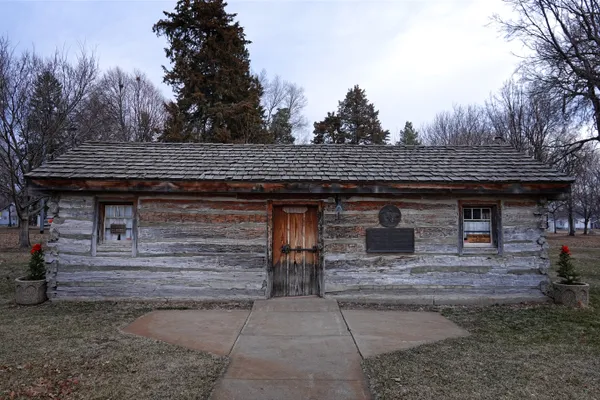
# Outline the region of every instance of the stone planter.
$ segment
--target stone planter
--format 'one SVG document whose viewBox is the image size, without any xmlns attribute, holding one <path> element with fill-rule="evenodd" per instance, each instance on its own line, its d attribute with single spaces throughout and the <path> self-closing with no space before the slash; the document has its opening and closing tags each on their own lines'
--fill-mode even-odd
<svg viewBox="0 0 600 400">
<path fill-rule="evenodd" d="M 553 296 L 555 304 L 560 304 L 571 307 L 579 307 L 577 306 L 587 307 L 589 302 L 589 284 L 584 283 L 574 284 L 565 284 L 557 282 L 553 282 Z"/>
<path fill-rule="evenodd" d="M 24 305 L 34 305 L 42 303 L 47 300 L 47 296 L 46 291 L 47 287 L 46 280 L 26 280 L 26 277 L 22 277 L 15 280 L 16 285 L 15 298 L 17 304 Z"/>
</svg>

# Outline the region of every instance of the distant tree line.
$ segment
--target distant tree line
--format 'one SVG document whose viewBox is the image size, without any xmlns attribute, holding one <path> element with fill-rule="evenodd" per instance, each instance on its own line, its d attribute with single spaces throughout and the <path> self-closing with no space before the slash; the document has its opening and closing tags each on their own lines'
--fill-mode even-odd
<svg viewBox="0 0 600 400">
<path fill-rule="evenodd" d="M 226 11 L 227 3 L 222 0 L 179 0 L 172 12 L 167 12 L 153 27 L 154 33 L 167 39 L 166 56 L 170 64 L 164 67 L 164 82 L 172 87 L 174 98 L 168 101 L 141 71 L 124 71 L 117 67 L 102 72 L 94 55 L 81 50 L 74 61 L 59 51 L 46 58 L 32 51 L 17 53 L 6 38 L 0 38 L 0 195 L 13 199 L 20 221 L 25 221 L 43 205 L 25 189 L 24 174 L 86 140 L 240 143 L 270 143 L 293 144 L 304 135 L 308 122 L 303 114 L 307 101 L 302 87 L 276 76 L 269 77 L 265 70 L 256 75 L 250 68 L 249 41 L 235 15 Z M 517 11 L 513 19 L 494 18 L 509 39 L 520 40 L 530 51 L 513 79 L 481 105 L 456 105 L 452 110 L 441 112 L 417 131 L 409 120 L 398 133 L 397 145 L 481 145 L 494 143 L 497 138 L 532 157 L 578 178 L 571 195 L 563 202 L 551 205 L 556 212 L 566 209 L 572 221 L 575 212 L 590 219 L 598 217 L 598 157 L 595 147 L 600 141 L 600 9 L 598 0 L 505 0 Z M 326 114 L 323 120 L 313 122 L 312 144 L 391 144 L 390 132 L 381 125 L 377 108 L 367 98 L 365 90 L 355 84 L 338 104 L 337 109 Z M 22 223 L 21 246 L 28 246 L 27 223 Z"/>
</svg>

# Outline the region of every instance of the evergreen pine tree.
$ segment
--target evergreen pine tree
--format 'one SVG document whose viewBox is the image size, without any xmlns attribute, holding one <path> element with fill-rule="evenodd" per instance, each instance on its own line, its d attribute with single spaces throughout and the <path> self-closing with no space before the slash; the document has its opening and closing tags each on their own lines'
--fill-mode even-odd
<svg viewBox="0 0 600 400">
<path fill-rule="evenodd" d="M 166 115 L 166 119 L 164 123 L 163 130 L 159 138 L 160 141 L 169 142 L 189 142 L 194 140 L 186 129 L 184 118 L 176 103 L 171 101 L 164 104 Z"/>
<path fill-rule="evenodd" d="M 337 113 L 328 113 L 327 117 L 321 122 L 315 122 L 313 143 L 336 143 L 359 144 L 386 144 L 388 138 L 390 134 L 388 130 L 383 130 L 378 117 L 379 112 L 375 109 L 373 104 L 368 102 L 365 91 L 357 85 L 349 90 L 344 100 L 339 102 Z"/>
<path fill-rule="evenodd" d="M 312 143 L 317 144 L 342 144 L 346 142 L 346 136 L 341 130 L 341 119 L 333 112 L 329 112 L 324 120 L 313 124 L 314 127 Z"/>
<path fill-rule="evenodd" d="M 411 145 L 409 146 L 418 145 L 422 145 L 418 137 L 418 132 L 414 129 L 412 124 L 410 121 L 406 121 L 405 126 L 400 132 L 400 139 L 397 143 L 397 145 Z"/>
<path fill-rule="evenodd" d="M 164 51 L 172 64 L 172 69 L 164 68 L 165 72 L 164 81 L 172 86 L 186 134 L 180 136 L 182 141 L 216 142 L 229 143 L 262 143 L 271 141 L 263 126 L 263 110 L 260 104 L 262 88 L 256 77 L 251 74 L 249 54 L 246 46 L 251 42 L 246 39 L 243 28 L 234 19 L 237 14 L 230 14 L 225 11 L 227 3 L 222 0 L 179 0 L 173 12 L 165 12 L 165 18 L 158 21 L 153 28 L 154 32 L 167 38 L 169 45 Z"/>
<path fill-rule="evenodd" d="M 62 87 L 59 81 L 51 71 L 46 70 L 41 72 L 34 83 L 33 92 L 29 105 L 30 109 L 27 122 L 27 128 L 29 131 L 29 145 L 37 147 L 39 146 L 39 150 L 32 151 L 32 154 L 36 154 L 43 158 L 39 162 L 50 161 L 60 146 L 63 129 L 63 119 L 61 116 L 62 96 Z"/>
<path fill-rule="evenodd" d="M 273 138 L 274 143 L 281 144 L 294 144 L 295 138 L 292 134 L 293 129 L 290 120 L 290 112 L 288 108 L 279 108 L 273 116 L 271 122 L 269 129 L 270 134 Z"/>
<path fill-rule="evenodd" d="M 346 138 L 346 143 L 355 144 L 386 144 L 390 132 L 382 129 L 378 116 L 379 112 L 375 110 L 374 105 L 367 100 L 365 90 L 356 85 L 349 90 L 344 100 L 338 104 L 338 114 L 342 123 L 342 130 L 345 134 Z"/>
</svg>

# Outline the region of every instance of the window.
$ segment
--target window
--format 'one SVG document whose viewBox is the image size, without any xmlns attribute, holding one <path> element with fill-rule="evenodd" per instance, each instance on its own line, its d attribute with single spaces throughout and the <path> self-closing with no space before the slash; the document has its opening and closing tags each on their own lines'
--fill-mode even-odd
<svg viewBox="0 0 600 400">
<path fill-rule="evenodd" d="M 101 240 L 103 242 L 131 241 L 133 237 L 133 204 L 104 204 L 102 207 L 103 215 L 102 219 Z"/>
<path fill-rule="evenodd" d="M 463 207 L 463 245 L 469 247 L 490 247 L 496 244 L 493 219 L 493 207 Z"/>
</svg>

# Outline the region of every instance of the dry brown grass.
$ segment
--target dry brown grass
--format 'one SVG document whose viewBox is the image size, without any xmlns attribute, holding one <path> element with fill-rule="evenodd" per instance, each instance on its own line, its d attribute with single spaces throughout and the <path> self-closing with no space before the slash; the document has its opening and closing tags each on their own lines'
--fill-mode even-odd
<svg viewBox="0 0 600 400">
<path fill-rule="evenodd" d="M 18 228 L 0 227 L 0 253 L 8 251 L 13 251 L 18 248 Z M 48 236 L 48 230 L 47 228 L 44 234 L 40 234 L 38 228 L 31 228 L 30 231 L 30 240 L 31 244 L 37 243 L 41 243 L 45 241 Z"/>
<path fill-rule="evenodd" d="M 48 302 L 40 306 L 20 307 L 14 304 L 13 278 L 24 275 L 28 259 L 28 252 L 0 249 L 0 399 L 24 398 L 57 399 L 207 399 L 215 382 L 224 371 L 227 359 L 149 339 L 121 333 L 119 329 L 152 309 L 168 307 L 183 308 L 248 307 L 248 304 L 207 304 L 179 303 L 171 305 L 152 303 L 74 302 Z"/>
<path fill-rule="evenodd" d="M 482 308 L 448 307 L 441 310 L 446 316 L 471 332 L 471 337 L 449 340 L 365 360 L 364 367 L 374 391 L 380 399 L 592 399 L 600 398 L 600 236 L 574 237 L 551 234 L 552 256 L 555 260 L 560 245 L 568 244 L 585 280 L 592 285 L 591 309 L 574 310 L 553 306 L 502 306 Z M 137 317 L 158 306 L 153 303 L 49 303 L 34 307 L 17 307 L 12 303 L 13 278 L 23 275 L 28 258 L 25 252 L 0 250 L 0 398 L 27 398 L 92 399 L 206 399 L 216 380 L 224 370 L 227 360 L 152 340 L 123 334 L 118 330 Z M 173 307 L 198 307 L 198 304 L 181 304 Z M 246 307 L 250 304 L 235 304 L 229 306 Z M 211 304 L 211 308 L 229 305 Z"/>
<path fill-rule="evenodd" d="M 552 260 L 556 261 L 560 245 L 565 244 L 570 247 L 584 280 L 592 285 L 591 307 L 587 309 L 572 309 L 551 305 L 496 306 L 483 308 L 449 307 L 442 309 L 443 314 L 471 332 L 471 337 L 448 340 L 403 351 L 383 355 L 365 360 L 363 366 L 378 399 L 533 399 L 600 399 L 600 236 L 579 236 L 550 235 Z"/>
<path fill-rule="evenodd" d="M 2 340 L 0 347 L 0 398 L 27 398 L 36 394 L 41 398 L 85 399 L 207 399 L 215 382 L 224 370 L 226 359 L 164 343 L 121 333 L 119 329 L 151 309 L 133 304 L 93 303 L 64 303 L 50 304 L 34 307 L 0 306 L 0 336 Z"/>
</svg>

